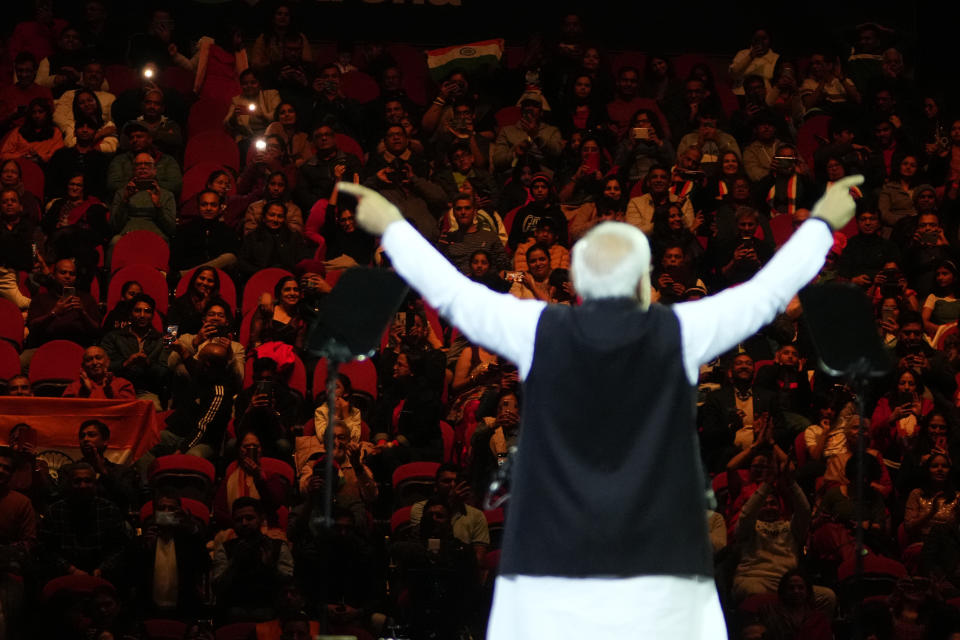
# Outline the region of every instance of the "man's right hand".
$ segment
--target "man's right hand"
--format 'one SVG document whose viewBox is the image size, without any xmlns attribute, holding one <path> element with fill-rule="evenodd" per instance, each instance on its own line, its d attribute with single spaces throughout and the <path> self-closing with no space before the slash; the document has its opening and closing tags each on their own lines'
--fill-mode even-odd
<svg viewBox="0 0 960 640">
<path fill-rule="evenodd" d="M 366 187 L 350 182 L 339 182 L 339 190 L 343 193 L 347 193 L 356 197 L 358 201 L 356 212 L 357 223 L 370 234 L 379 236 L 383 234 L 390 225 L 403 220 L 403 216 L 397 208 L 380 194 Z"/>
<path fill-rule="evenodd" d="M 838 230 L 846 226 L 854 216 L 856 211 L 856 204 L 850 193 L 850 188 L 861 184 L 865 181 L 863 175 L 851 175 L 843 178 L 834 183 L 816 203 L 811 212 L 812 216 L 824 220 L 834 230 Z"/>
</svg>

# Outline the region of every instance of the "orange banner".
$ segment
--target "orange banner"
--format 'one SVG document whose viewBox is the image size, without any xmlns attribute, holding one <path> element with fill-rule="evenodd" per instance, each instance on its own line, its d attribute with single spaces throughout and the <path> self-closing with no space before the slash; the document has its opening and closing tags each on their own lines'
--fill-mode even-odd
<svg viewBox="0 0 960 640">
<path fill-rule="evenodd" d="M 8 443 L 10 430 L 18 423 L 27 423 L 38 432 L 37 451 L 54 450 L 62 452 L 75 460 L 80 458 L 78 436 L 80 424 L 87 420 L 96 419 L 106 423 L 111 433 L 106 457 L 112 461 L 120 464 L 134 462 L 159 441 L 159 428 L 156 411 L 152 402 L 143 400 L 121 400 L 65 398 L 19 397 L 2 396 L 0 400 L 0 439 Z"/>
</svg>

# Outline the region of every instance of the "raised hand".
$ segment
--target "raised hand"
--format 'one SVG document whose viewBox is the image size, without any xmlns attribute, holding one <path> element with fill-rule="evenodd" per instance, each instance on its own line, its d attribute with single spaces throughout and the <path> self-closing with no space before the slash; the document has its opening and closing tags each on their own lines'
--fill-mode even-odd
<svg viewBox="0 0 960 640">
<path fill-rule="evenodd" d="M 834 230 L 842 229 L 853 217 L 856 211 L 856 205 L 850 193 L 850 188 L 862 184 L 864 180 L 863 175 L 853 175 L 842 178 L 832 185 L 814 206 L 811 213 L 813 217 L 817 217 L 823 220 Z"/>
<path fill-rule="evenodd" d="M 356 219 L 358 224 L 367 232 L 374 235 L 382 235 L 390 224 L 404 219 L 397 207 L 391 203 L 378 193 L 364 186 L 350 182 L 338 182 L 340 192 L 351 194 L 357 198 Z"/>
</svg>

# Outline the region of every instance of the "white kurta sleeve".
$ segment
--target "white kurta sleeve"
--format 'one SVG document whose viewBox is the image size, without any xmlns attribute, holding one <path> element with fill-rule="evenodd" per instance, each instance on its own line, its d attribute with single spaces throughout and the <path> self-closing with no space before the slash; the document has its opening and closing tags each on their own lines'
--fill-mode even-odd
<svg viewBox="0 0 960 640">
<path fill-rule="evenodd" d="M 684 366 L 689 382 L 696 385 L 700 365 L 720 355 L 773 320 L 777 313 L 783 310 L 796 293 L 817 275 L 833 242 L 833 236 L 828 225 L 821 219 L 810 219 L 799 228 L 790 239 L 757 274 L 746 283 L 697 301 L 675 305 L 673 309 L 680 321 Z"/>
<path fill-rule="evenodd" d="M 526 377 L 532 365 L 535 335 L 540 314 L 547 305 L 540 301 L 520 300 L 510 295 L 496 293 L 481 284 L 472 281 L 464 276 L 438 252 L 408 222 L 395 222 L 388 227 L 382 238 L 382 244 L 397 272 L 435 308 L 456 326 L 473 342 L 508 359 L 517 365 L 521 379 Z"/>
</svg>

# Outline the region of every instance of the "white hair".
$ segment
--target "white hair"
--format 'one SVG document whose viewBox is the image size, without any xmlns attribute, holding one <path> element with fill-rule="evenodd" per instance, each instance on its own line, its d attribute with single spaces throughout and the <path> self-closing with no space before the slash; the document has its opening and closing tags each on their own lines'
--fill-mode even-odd
<svg viewBox="0 0 960 640">
<path fill-rule="evenodd" d="M 584 300 L 619 297 L 638 298 L 643 308 L 648 308 L 650 299 L 650 248 L 646 236 L 637 228 L 625 223 L 609 221 L 598 225 L 591 230 L 573 246 L 571 258 L 571 276 L 575 290 Z"/>
</svg>

